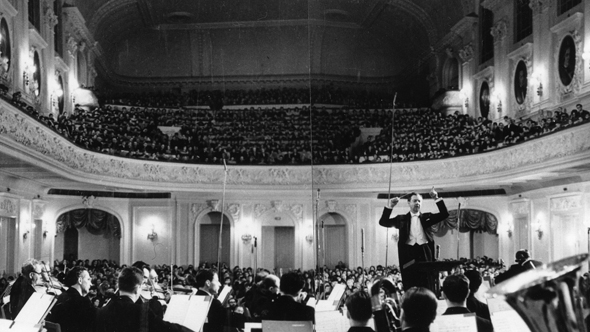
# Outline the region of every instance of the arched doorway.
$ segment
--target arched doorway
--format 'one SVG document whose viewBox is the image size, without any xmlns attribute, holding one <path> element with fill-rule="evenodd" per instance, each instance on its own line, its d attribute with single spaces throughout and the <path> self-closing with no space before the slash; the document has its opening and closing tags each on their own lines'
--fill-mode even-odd
<svg viewBox="0 0 590 332">
<path fill-rule="evenodd" d="M 106 259 L 110 261 L 118 262 L 120 257 L 120 249 L 121 225 L 117 217 L 105 211 L 96 209 L 77 209 L 62 214 L 56 219 L 55 258 L 73 259 Z"/>
<path fill-rule="evenodd" d="M 199 244 L 200 262 L 217 263 L 218 258 L 219 238 L 221 216 L 221 212 L 212 211 L 203 216 L 200 222 L 200 235 Z M 230 223 L 228 217 L 224 215 L 223 220 L 222 238 L 221 263 L 230 264 L 230 249 L 231 245 L 230 240 L 230 231 L 231 233 Z"/>
<path fill-rule="evenodd" d="M 347 254 L 348 250 L 347 245 L 347 235 L 346 222 L 344 217 L 337 213 L 327 213 L 320 217 L 320 222 L 318 223 L 320 240 L 323 248 L 320 253 L 321 265 L 325 265 L 329 268 L 333 268 L 340 262 L 344 262 L 348 267 L 348 259 Z"/>
</svg>

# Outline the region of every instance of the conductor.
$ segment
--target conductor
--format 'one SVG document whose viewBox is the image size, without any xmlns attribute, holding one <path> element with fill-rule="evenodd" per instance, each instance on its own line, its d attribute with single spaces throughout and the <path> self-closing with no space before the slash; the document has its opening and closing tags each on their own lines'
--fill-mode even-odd
<svg viewBox="0 0 590 332">
<path fill-rule="evenodd" d="M 413 286 L 422 287 L 429 287 L 428 276 L 405 267 L 405 265 L 413 261 L 418 262 L 429 261 L 433 261 L 434 243 L 433 233 L 430 227 L 446 219 L 449 214 L 442 198 L 439 198 L 433 186 L 429 194 L 435 201 L 440 213 L 421 213 L 420 209 L 423 199 L 420 194 L 413 192 L 408 195 L 408 202 L 410 209 L 409 213 L 390 218 L 392 210 L 400 200 L 400 197 L 395 197 L 388 201 L 388 205 L 384 208 L 383 213 L 379 221 L 380 225 L 386 227 L 394 227 L 399 229 L 398 252 L 403 284 L 405 291 Z"/>
</svg>

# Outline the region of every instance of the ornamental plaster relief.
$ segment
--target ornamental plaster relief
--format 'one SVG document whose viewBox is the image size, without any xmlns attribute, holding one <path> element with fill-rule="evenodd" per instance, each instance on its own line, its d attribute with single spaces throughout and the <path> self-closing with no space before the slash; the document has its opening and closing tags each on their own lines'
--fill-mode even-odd
<svg viewBox="0 0 590 332">
<path fill-rule="evenodd" d="M 13 217 L 17 215 L 18 200 L 4 197 L 0 199 L 0 215 L 3 216 Z"/>
<path fill-rule="evenodd" d="M 578 195 L 577 196 L 559 197 L 550 199 L 550 208 L 552 212 L 563 211 L 570 211 L 576 209 L 582 208 L 582 197 Z"/>
<path fill-rule="evenodd" d="M 212 212 L 221 212 L 221 204 L 220 200 L 208 200 L 205 204 L 201 203 L 194 203 L 190 205 L 189 216 L 189 220 L 193 221 L 197 221 L 197 217 L 198 218 L 205 213 Z M 236 223 L 240 221 L 241 209 L 241 205 L 236 203 L 229 203 L 225 205 L 224 214 L 229 214 Z"/>
<path fill-rule="evenodd" d="M 490 34 L 494 37 L 494 43 L 502 42 L 504 40 L 508 33 L 508 25 L 507 20 L 503 19 L 499 21 L 492 27 Z"/>
<path fill-rule="evenodd" d="M 319 208 L 319 215 L 323 215 L 327 213 L 337 213 L 345 217 L 349 221 L 355 224 L 357 219 L 357 206 L 354 204 L 341 204 L 334 200 L 326 200 L 324 206 Z M 314 213 L 315 211 L 315 205 L 314 207 Z"/>
<path fill-rule="evenodd" d="M 530 202 L 526 201 L 522 201 L 518 202 L 514 202 L 510 204 L 510 208 L 514 216 L 524 216 L 529 215 L 530 211 Z"/>
<path fill-rule="evenodd" d="M 219 188 L 224 178 L 223 168 L 218 166 L 169 163 L 130 159 L 91 152 L 78 147 L 5 102 L 0 100 L 0 149 L 14 149 L 15 144 L 21 144 L 20 148 L 39 162 L 75 180 L 91 180 L 100 178 L 101 183 L 119 184 L 179 188 L 191 190 L 198 184 L 201 189 Z M 564 157 L 574 157 L 590 151 L 590 125 L 586 124 L 511 147 L 476 155 L 438 160 L 406 163 L 393 163 L 392 174 L 399 185 L 415 184 L 419 181 L 436 182 L 468 181 L 470 177 L 492 176 L 496 173 L 521 170 L 527 167 L 542 167 L 544 162 L 554 164 Z M 245 188 L 264 189 L 268 188 L 309 189 L 311 184 L 344 189 L 354 186 L 360 188 L 380 188 L 385 186 L 389 173 L 389 163 L 363 165 L 337 165 L 306 167 L 271 166 L 233 166 L 228 172 L 227 182 L 228 188 Z"/>
<path fill-rule="evenodd" d="M 254 204 L 254 217 L 259 220 L 263 215 L 270 212 L 279 213 L 288 212 L 294 216 L 296 221 L 300 224 L 303 222 L 303 204 L 286 204 L 282 201 L 271 201 L 270 204 Z"/>
</svg>

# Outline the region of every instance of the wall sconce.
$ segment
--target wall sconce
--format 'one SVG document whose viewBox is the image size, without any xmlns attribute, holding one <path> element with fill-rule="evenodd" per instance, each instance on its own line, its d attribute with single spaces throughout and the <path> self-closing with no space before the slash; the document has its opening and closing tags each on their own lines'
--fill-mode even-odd
<svg viewBox="0 0 590 332">
<path fill-rule="evenodd" d="M 543 234 L 542 226 L 540 220 L 538 220 L 532 224 L 534 231 L 537 232 L 538 238 L 541 239 Z"/>
<path fill-rule="evenodd" d="M 243 234 L 241 238 L 244 244 L 248 244 L 252 239 L 252 235 L 250 234 Z"/>
<path fill-rule="evenodd" d="M 502 102 L 499 96 L 497 96 L 497 109 L 498 113 L 502 113 Z"/>
<path fill-rule="evenodd" d="M 154 229 L 154 227 L 152 224 L 152 228 L 151 233 L 148 233 L 147 238 L 148 239 L 152 241 L 152 242 L 156 240 L 157 240 L 158 235 L 157 234 Z"/>
<path fill-rule="evenodd" d="M 543 87 L 542 83 L 539 83 L 539 85 L 537 89 L 537 94 L 540 98 L 543 94 Z"/>
<path fill-rule="evenodd" d="M 307 235 L 305 238 L 307 242 L 311 244 L 313 241 L 313 235 Z"/>
<path fill-rule="evenodd" d="M 30 232 L 30 231 L 27 230 L 24 234 L 23 232 L 23 240 L 26 240 L 27 239 Z"/>
<path fill-rule="evenodd" d="M 42 234 L 44 239 L 45 238 L 46 238 L 48 234 L 48 231 L 46 230 L 44 230 Z"/>
</svg>

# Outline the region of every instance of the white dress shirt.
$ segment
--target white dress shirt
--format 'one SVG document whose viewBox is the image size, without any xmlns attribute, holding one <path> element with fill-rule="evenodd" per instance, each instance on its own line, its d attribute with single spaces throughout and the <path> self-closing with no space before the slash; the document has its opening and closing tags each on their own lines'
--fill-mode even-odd
<svg viewBox="0 0 590 332">
<path fill-rule="evenodd" d="M 420 220 L 420 213 L 415 214 L 410 212 L 411 216 L 411 224 L 409 238 L 406 244 L 411 245 L 418 244 L 420 245 L 428 243 L 428 241 L 426 237 L 422 226 Z"/>
</svg>

